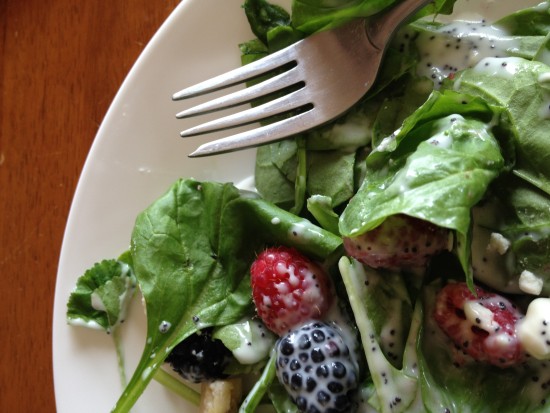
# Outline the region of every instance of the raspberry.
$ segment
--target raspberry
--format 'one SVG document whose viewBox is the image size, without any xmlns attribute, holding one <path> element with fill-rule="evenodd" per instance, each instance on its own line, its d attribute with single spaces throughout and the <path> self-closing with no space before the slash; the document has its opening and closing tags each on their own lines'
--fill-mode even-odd
<svg viewBox="0 0 550 413">
<path fill-rule="evenodd" d="M 449 249 L 450 231 L 423 220 L 400 214 L 388 217 L 382 224 L 370 231 L 355 237 L 345 237 L 343 241 L 347 253 L 361 262 L 373 268 L 383 268 L 395 270 L 402 269 L 409 269 L 425 267 L 432 256 Z"/>
<path fill-rule="evenodd" d="M 300 411 L 307 412 L 351 412 L 355 410 L 354 399 L 358 384 L 358 374 L 357 369 L 350 357 L 350 349 L 344 341 L 337 328 L 323 322 L 312 322 L 292 331 L 279 339 L 276 348 L 276 373 L 279 381 L 285 388 Z"/>
<path fill-rule="evenodd" d="M 438 293 L 434 313 L 434 317 L 439 326 L 451 339 L 457 347 L 477 361 L 484 362 L 501 367 L 509 367 L 525 361 L 525 353 L 517 336 L 518 321 L 525 317 L 509 300 L 497 294 L 488 292 L 477 286 L 475 296 L 465 283 L 449 283 Z"/>
<path fill-rule="evenodd" d="M 294 249 L 285 247 L 268 248 L 260 254 L 251 266 L 251 279 L 253 298 L 259 316 L 268 328 L 280 336 L 295 327 L 304 324 L 305 322 L 322 318 L 330 306 L 330 282 L 325 272 L 315 263 Z"/>
</svg>

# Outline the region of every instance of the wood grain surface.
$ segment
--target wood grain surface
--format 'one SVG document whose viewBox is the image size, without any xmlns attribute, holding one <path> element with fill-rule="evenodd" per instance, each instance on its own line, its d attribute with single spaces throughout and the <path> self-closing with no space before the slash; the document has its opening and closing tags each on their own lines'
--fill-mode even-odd
<svg viewBox="0 0 550 413">
<path fill-rule="evenodd" d="M 51 341 L 52 311 L 57 268 L 63 233 L 73 194 L 88 151 L 100 124 L 114 96 L 137 57 L 155 32 L 177 5 L 178 0 L 0 0 L 0 298 L 0 412 L 56 412 L 52 373 Z"/>
</svg>

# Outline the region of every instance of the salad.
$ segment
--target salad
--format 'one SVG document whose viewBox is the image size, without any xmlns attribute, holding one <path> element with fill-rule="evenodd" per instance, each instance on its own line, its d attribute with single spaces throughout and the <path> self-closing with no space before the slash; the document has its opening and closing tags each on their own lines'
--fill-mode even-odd
<svg viewBox="0 0 550 413">
<path fill-rule="evenodd" d="M 69 301 L 67 316 L 71 323 L 101 328 L 115 336 L 124 315 L 125 305 L 137 288 L 144 299 L 148 328 L 142 359 L 114 410 L 127 412 L 153 378 L 175 387 L 173 377 L 163 370 L 176 370 L 189 382 L 203 379 L 227 382 L 237 389 L 240 376 L 253 377 L 253 384 L 235 401 L 243 412 L 268 403 L 277 411 L 322 411 L 546 411 L 550 382 L 550 344 L 547 340 L 550 240 L 548 137 L 550 69 L 547 65 L 548 3 L 494 21 L 438 23 L 432 19 L 416 20 L 399 33 L 388 53 L 382 74 L 374 89 L 342 119 L 301 136 L 257 149 L 255 192 L 240 190 L 232 184 L 181 179 L 137 218 L 129 252 L 97 264 L 81 277 Z M 257 38 L 241 46 L 244 63 L 263 56 L 302 37 L 357 16 L 374 14 L 390 4 L 366 1 L 329 9 L 320 1 L 293 2 L 292 15 L 264 1 L 246 1 L 244 9 Z M 204 360 L 213 365 L 213 372 L 184 360 L 187 353 L 198 353 L 208 345 L 217 345 Z M 315 346 L 307 355 L 310 364 L 292 356 L 305 342 L 333 349 L 321 361 Z M 452 11 L 453 2 L 440 0 L 419 16 Z M 291 291 L 306 298 L 276 306 L 272 300 Z M 331 369 L 334 380 L 311 379 L 311 371 Z M 180 394 L 198 403 L 197 393 L 192 387 L 178 387 Z M 287 279 L 277 279 L 275 292 L 263 281 L 279 274 Z M 313 402 L 303 394 L 313 393 Z"/>
</svg>

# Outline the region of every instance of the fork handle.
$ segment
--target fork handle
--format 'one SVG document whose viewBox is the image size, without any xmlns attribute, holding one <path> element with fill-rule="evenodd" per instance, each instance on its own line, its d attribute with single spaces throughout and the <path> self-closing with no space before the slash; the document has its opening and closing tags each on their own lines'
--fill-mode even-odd
<svg viewBox="0 0 550 413">
<path fill-rule="evenodd" d="M 392 36 L 399 27 L 406 22 L 406 20 L 422 8 L 434 0 L 403 0 L 390 9 L 377 15 L 376 14 L 372 20 L 367 21 L 367 28 L 366 26 L 367 35 L 372 45 L 381 50 L 387 46 Z"/>
</svg>

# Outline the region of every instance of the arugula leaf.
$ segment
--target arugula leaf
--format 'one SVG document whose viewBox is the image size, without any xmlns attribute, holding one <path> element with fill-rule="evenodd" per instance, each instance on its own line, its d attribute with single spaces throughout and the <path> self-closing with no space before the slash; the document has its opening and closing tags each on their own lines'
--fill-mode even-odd
<svg viewBox="0 0 550 413">
<path fill-rule="evenodd" d="M 124 320 L 129 302 L 135 292 L 136 280 L 131 267 L 127 264 L 119 260 L 109 259 L 97 263 L 78 278 L 75 288 L 70 295 L 67 305 L 67 320 L 70 325 L 81 325 L 92 328 L 104 330 L 108 333 L 112 333 Z"/>
<path fill-rule="evenodd" d="M 67 305 L 67 322 L 72 325 L 82 326 L 106 331 L 112 337 L 116 351 L 121 386 L 126 386 L 126 376 L 124 364 L 124 357 L 121 346 L 118 328 L 125 318 L 129 304 L 135 292 L 136 286 L 136 280 L 131 265 L 131 258 L 127 252 L 117 259 L 104 260 L 97 263 L 78 278 L 75 288 L 70 295 Z"/>
</svg>

